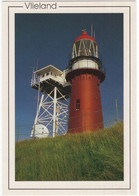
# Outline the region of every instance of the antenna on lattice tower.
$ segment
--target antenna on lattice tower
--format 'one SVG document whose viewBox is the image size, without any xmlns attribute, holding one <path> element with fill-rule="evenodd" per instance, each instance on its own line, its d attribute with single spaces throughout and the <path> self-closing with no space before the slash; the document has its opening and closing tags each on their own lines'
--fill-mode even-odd
<svg viewBox="0 0 139 196">
<path fill-rule="evenodd" d="M 36 72 L 38 69 L 38 59 L 37 57 L 36 68 Z"/>
<path fill-rule="evenodd" d="M 33 67 L 32 78 L 34 77 L 34 65 Z"/>
</svg>

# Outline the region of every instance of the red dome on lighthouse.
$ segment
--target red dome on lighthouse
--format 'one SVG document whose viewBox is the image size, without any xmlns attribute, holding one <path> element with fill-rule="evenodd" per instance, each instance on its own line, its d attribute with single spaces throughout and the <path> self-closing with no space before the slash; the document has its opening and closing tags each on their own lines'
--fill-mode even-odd
<svg viewBox="0 0 139 196">
<path fill-rule="evenodd" d="M 75 42 L 82 39 L 88 39 L 92 40 L 96 42 L 96 40 L 90 36 L 87 35 L 87 32 L 83 31 L 82 36 L 81 36 L 77 38 L 76 38 L 74 42 Z"/>
</svg>

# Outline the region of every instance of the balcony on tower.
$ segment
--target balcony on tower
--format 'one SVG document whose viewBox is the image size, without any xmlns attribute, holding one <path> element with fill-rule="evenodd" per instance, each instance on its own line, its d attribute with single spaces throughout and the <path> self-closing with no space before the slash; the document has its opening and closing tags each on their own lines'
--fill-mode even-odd
<svg viewBox="0 0 139 196">
<path fill-rule="evenodd" d="M 71 88 L 70 83 L 66 81 L 65 77 L 66 73 L 66 70 L 62 71 L 52 65 L 49 65 L 45 67 L 35 71 L 33 71 L 33 73 L 31 81 L 31 87 L 37 90 L 39 89 L 40 92 L 50 93 L 54 86 L 55 86 L 62 91 L 61 92 L 66 96 L 69 96 L 70 88 Z"/>
</svg>

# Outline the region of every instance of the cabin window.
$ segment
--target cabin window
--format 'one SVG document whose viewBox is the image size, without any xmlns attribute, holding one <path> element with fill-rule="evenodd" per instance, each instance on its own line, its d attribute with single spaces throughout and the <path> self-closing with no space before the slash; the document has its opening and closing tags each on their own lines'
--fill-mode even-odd
<svg viewBox="0 0 139 196">
<path fill-rule="evenodd" d="M 80 110 L 80 99 L 76 99 L 76 110 Z"/>
</svg>

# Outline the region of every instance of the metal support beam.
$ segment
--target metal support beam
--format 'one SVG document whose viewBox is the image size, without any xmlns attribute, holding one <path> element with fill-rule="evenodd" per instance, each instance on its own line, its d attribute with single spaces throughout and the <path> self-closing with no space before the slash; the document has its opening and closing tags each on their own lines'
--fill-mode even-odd
<svg viewBox="0 0 139 196">
<path fill-rule="evenodd" d="M 37 134 L 35 131 L 35 125 L 44 125 L 49 131 L 50 138 L 51 137 L 55 137 L 56 135 L 65 134 L 67 133 L 68 115 L 68 108 L 69 104 L 67 99 L 65 99 L 65 97 L 57 87 L 54 87 L 52 91 L 48 94 L 42 93 L 41 97 L 38 93 L 38 98 L 37 111 L 36 116 L 34 122 L 33 129 L 32 129 L 30 137 L 35 137 L 35 134 Z M 60 95 L 57 97 L 58 93 Z M 40 97 L 40 101 L 39 99 Z"/>
<path fill-rule="evenodd" d="M 37 123 L 40 110 L 43 102 L 44 96 L 44 95 L 43 93 L 40 100 L 40 104 L 39 102 L 39 98 L 38 101 L 37 106 L 37 111 L 36 116 L 34 122 L 33 129 L 32 127 L 31 135 L 29 136 L 34 137 L 35 137 L 35 126 Z M 39 97 L 39 95 L 37 96 Z"/>
<path fill-rule="evenodd" d="M 57 98 L 57 90 L 55 86 L 54 88 L 54 97 L 53 102 L 54 106 L 53 115 L 53 137 L 55 137 L 56 133 L 56 112 Z"/>
<path fill-rule="evenodd" d="M 34 124 L 37 124 L 37 121 L 40 110 L 41 109 L 44 97 L 44 94 L 42 94 L 40 102 L 40 104 L 38 103 L 37 113 L 35 119 Z M 39 102 L 39 101 L 38 100 L 38 102 Z"/>
</svg>

